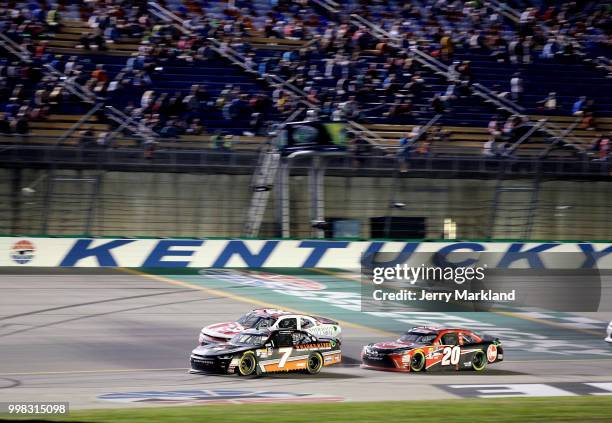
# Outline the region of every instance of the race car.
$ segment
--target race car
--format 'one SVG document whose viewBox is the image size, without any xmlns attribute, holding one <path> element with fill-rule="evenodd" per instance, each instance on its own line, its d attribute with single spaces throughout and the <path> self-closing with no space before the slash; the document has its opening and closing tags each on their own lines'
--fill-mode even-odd
<svg viewBox="0 0 612 423">
<path fill-rule="evenodd" d="M 237 374 L 243 376 L 260 375 L 265 373 L 299 371 L 315 374 L 319 373 L 322 367 L 340 363 L 341 359 L 340 340 L 328 338 L 318 338 L 308 332 L 300 330 L 263 330 L 250 329 L 236 335 L 228 343 L 212 344 L 196 347 L 190 356 L 191 368 L 190 373 L 216 373 Z"/>
<path fill-rule="evenodd" d="M 361 354 L 362 367 L 381 370 L 404 372 L 414 372 L 456 370 L 468 369 L 482 372 L 490 364 L 503 361 L 503 349 L 499 339 L 486 335 L 479 335 L 469 330 L 452 328 L 439 328 L 417 327 L 411 329 L 395 341 L 370 344 L 364 347 Z"/>
<path fill-rule="evenodd" d="M 275 309 L 256 309 L 242 316 L 235 322 L 229 322 L 213 324 L 205 327 L 201 330 L 199 337 L 199 344 L 204 345 L 212 343 L 226 342 L 239 333 L 247 329 L 261 329 L 265 328 L 274 329 L 291 329 L 304 330 L 318 337 L 339 338 L 341 334 L 341 328 L 338 322 L 322 317 L 294 314 L 287 311 Z"/>
</svg>

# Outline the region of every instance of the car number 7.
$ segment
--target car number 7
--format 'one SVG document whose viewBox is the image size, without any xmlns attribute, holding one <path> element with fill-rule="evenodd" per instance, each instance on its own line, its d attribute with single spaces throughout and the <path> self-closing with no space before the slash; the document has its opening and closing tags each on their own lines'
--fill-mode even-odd
<svg viewBox="0 0 612 423">
<path fill-rule="evenodd" d="M 286 347 L 282 348 L 279 348 L 279 353 L 283 354 L 278 365 L 278 368 L 283 368 L 285 365 L 293 349 L 292 347 Z"/>
</svg>

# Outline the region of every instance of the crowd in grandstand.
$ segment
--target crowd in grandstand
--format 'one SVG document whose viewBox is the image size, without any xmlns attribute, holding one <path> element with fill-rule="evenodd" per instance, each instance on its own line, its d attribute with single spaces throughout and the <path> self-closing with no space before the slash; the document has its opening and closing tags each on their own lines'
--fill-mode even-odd
<svg viewBox="0 0 612 423">
<path fill-rule="evenodd" d="M 205 84 L 192 84 L 187 90 L 171 92 L 156 87 L 156 75 L 164 72 L 164 64 L 177 61 L 198 68 L 217 56 L 206 39 L 222 40 L 222 49 L 231 49 L 245 57 L 244 66 L 264 79 L 269 75 L 280 77 L 304 93 L 308 118 L 365 121 L 374 113 L 392 123 L 414 122 L 424 107 L 442 116 L 473 94 L 474 73 L 470 61 L 457 58 L 461 51 L 485 54 L 501 64 L 520 65 L 523 70 L 537 60 L 577 64 L 583 54 L 607 54 L 612 44 L 610 6 L 587 1 L 567 2 L 557 5 L 541 1 L 523 8 L 517 25 L 510 25 L 502 14 L 493 11 L 480 1 L 458 1 L 384 2 L 371 0 L 349 2 L 335 20 L 304 0 L 270 1 L 268 10 L 258 9 L 259 2 L 237 0 L 227 3 L 220 13 L 209 13 L 212 1 L 184 2 L 172 10 L 186 21 L 183 28 L 162 21 L 148 10 L 146 2 L 133 0 L 84 1 L 58 4 L 42 0 L 37 3 L 6 3 L 0 11 L 0 31 L 30 53 L 31 62 L 3 53 L 0 68 L 0 98 L 4 99 L 0 116 L 0 132 L 27 135 L 30 122 L 61 110 L 67 102 L 84 102 L 69 89 L 69 84 L 77 84 L 99 98 L 119 101 L 128 97 L 133 99 L 122 104 L 123 111 L 143 127 L 155 131 L 162 138 L 175 138 L 183 134 L 202 134 L 207 132 L 207 117 L 213 108 L 227 121 L 248 121 L 248 134 L 264 134 L 269 120 L 283 120 L 304 104 L 281 84 L 273 84 L 270 90 L 243 91 L 239 85 L 228 84 L 219 93 L 211 94 Z M 86 55 L 57 55 L 44 41 L 61 29 L 64 18 L 86 21 L 88 29 L 75 41 L 74 48 L 104 52 L 123 39 L 137 40 L 138 49 L 126 59 L 121 71 L 112 75 L 101 65 L 90 71 L 83 66 Z M 544 113 L 560 113 L 562 103 L 554 91 L 534 104 L 524 102 L 526 76 L 519 71 L 492 87 L 495 94 Z M 495 155 L 504 148 L 497 147 L 517 138 L 522 121 L 516 116 L 499 116 L 489 123 L 490 142 L 485 145 L 484 155 Z M 426 70 L 409 53 L 416 47 L 447 64 L 446 89 L 433 94 L 424 92 Z M 302 47 L 259 58 L 248 37 L 254 35 L 308 41 Z M 581 128 L 596 129 L 596 112 L 593 100 L 576 91 L 572 104 L 563 104 L 582 119 Z M 375 23 L 388 35 L 382 36 L 348 21 L 352 12 Z M 593 149 L 607 151 L 607 138 L 594 140 Z M 224 149 L 223 133 L 215 131 L 214 144 Z"/>
</svg>

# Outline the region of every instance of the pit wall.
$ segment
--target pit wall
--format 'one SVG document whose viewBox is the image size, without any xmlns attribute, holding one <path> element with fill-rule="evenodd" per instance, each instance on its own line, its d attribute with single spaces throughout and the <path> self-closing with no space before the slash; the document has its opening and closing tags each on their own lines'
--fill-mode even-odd
<svg viewBox="0 0 612 423">
<path fill-rule="evenodd" d="M 290 240 L 167 239 L 115 239 L 19 237 L 1 237 L 0 242 L 0 266 L 37 267 L 186 267 L 313 268 L 359 269 L 362 254 L 380 252 L 402 252 L 407 255 L 416 252 L 438 252 L 446 254 L 457 251 L 467 251 L 499 253 L 499 267 L 541 267 L 545 265 L 537 254 L 555 252 L 575 252 L 585 254 L 584 267 L 596 266 L 601 269 L 612 269 L 612 243 L 602 242 L 561 243 L 545 242 L 421 242 Z"/>
</svg>

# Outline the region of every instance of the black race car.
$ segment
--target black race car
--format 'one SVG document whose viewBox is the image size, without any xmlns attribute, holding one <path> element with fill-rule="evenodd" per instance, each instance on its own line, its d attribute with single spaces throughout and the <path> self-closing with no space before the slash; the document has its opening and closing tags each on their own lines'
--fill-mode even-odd
<svg viewBox="0 0 612 423">
<path fill-rule="evenodd" d="M 416 372 L 440 370 L 457 370 L 468 369 L 478 371 L 482 371 L 489 365 L 503 360 L 503 348 L 499 339 L 488 335 L 480 335 L 466 329 L 417 327 L 410 330 L 395 341 L 370 344 L 364 347 L 361 355 L 362 367 L 380 370 L 403 372 Z"/>
<path fill-rule="evenodd" d="M 200 346 L 193 350 L 190 358 L 191 366 L 190 373 L 224 373 L 231 374 L 236 373 L 243 376 L 275 372 L 302 371 L 312 374 L 320 373 L 321 367 L 341 363 L 340 341 L 338 339 L 320 338 L 301 330 L 248 330 L 235 335 L 228 343 L 212 344 Z"/>
</svg>

